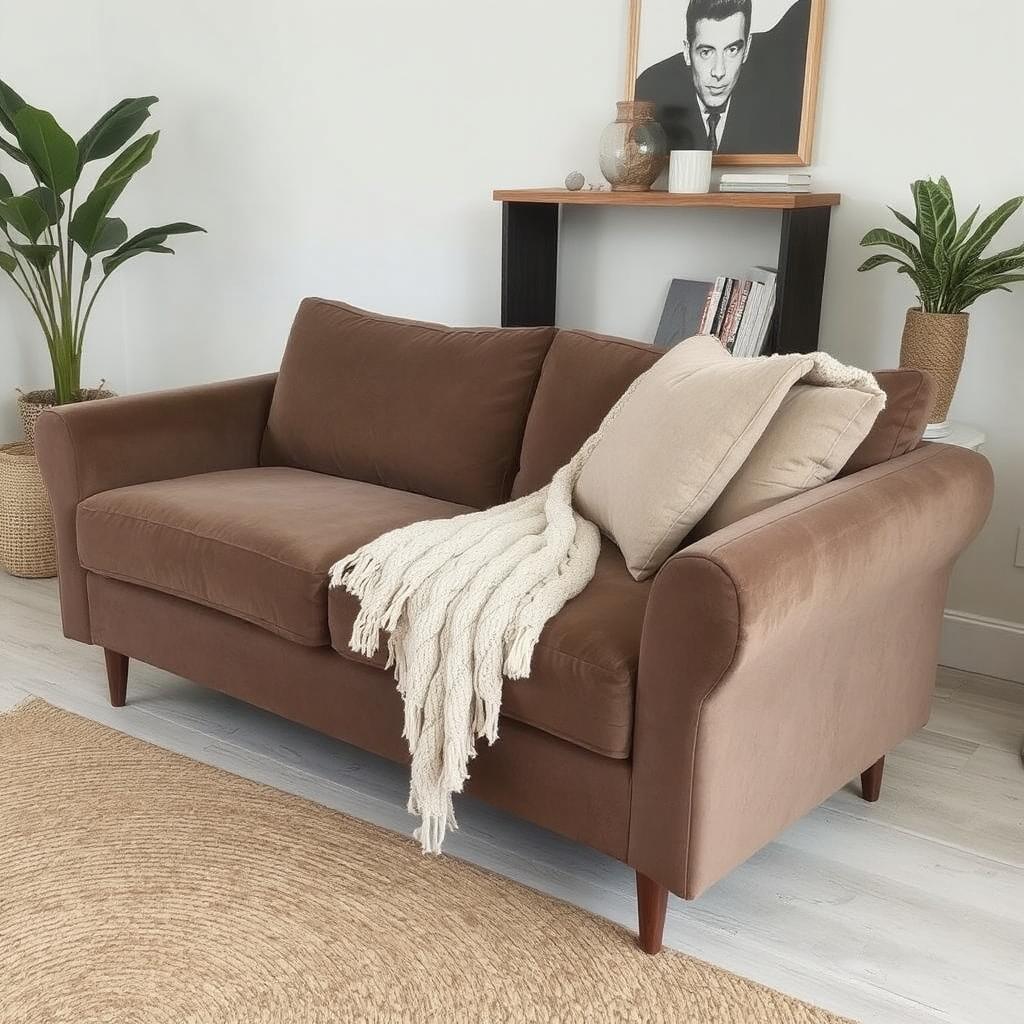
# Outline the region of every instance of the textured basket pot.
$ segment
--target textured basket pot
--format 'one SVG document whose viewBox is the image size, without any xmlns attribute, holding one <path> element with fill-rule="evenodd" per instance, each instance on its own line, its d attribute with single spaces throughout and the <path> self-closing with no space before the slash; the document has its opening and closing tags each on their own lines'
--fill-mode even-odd
<svg viewBox="0 0 1024 1024">
<path fill-rule="evenodd" d="M 15 576 L 30 578 L 49 578 L 57 575 L 56 549 L 51 508 L 32 445 L 25 443 L 0 445 L 0 568 Z"/>
<path fill-rule="evenodd" d="M 654 118 L 655 106 L 651 101 L 617 102 L 617 119 L 603 131 L 600 144 L 600 167 L 602 173 L 612 186 L 613 191 L 648 191 L 668 163 L 667 137 L 663 128 Z"/>
<path fill-rule="evenodd" d="M 928 371 L 934 378 L 937 386 L 936 404 L 932 416 L 935 423 L 946 421 L 963 363 L 969 325 L 969 313 L 941 314 L 924 312 L 919 308 L 910 308 L 907 313 L 901 348 L 900 366 Z"/>
<path fill-rule="evenodd" d="M 47 409 L 56 406 L 56 394 L 53 389 L 19 393 L 18 404 L 19 412 L 22 420 L 25 442 L 34 443 L 35 424 L 40 414 Z M 115 393 L 101 388 L 95 389 L 82 389 L 78 394 L 77 401 L 90 401 L 115 397 Z"/>
</svg>

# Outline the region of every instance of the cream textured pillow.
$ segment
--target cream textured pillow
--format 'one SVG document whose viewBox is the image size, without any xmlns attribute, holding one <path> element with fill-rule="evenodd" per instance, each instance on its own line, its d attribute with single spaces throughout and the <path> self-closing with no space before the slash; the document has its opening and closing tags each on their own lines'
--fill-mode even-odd
<svg viewBox="0 0 1024 1024">
<path fill-rule="evenodd" d="M 865 391 L 882 394 L 873 378 L 862 371 L 848 369 L 822 353 L 755 358 L 733 358 L 715 338 L 699 336 L 673 348 L 636 382 L 632 395 L 602 427 L 600 440 L 584 465 L 574 492 L 575 506 L 619 546 L 631 574 L 638 580 L 651 576 L 709 510 L 752 451 L 794 383 L 805 377 L 833 387 L 862 386 Z"/>
<path fill-rule="evenodd" d="M 706 535 L 761 510 L 833 479 L 845 465 L 867 435 L 885 404 L 885 396 L 853 388 L 827 387 L 798 384 L 791 389 L 753 450 L 700 525 L 700 534 Z"/>
</svg>

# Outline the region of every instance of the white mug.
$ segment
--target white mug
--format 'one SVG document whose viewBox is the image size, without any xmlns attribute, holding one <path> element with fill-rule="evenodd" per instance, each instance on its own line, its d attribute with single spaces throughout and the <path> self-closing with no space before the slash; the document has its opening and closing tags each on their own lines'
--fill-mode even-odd
<svg viewBox="0 0 1024 1024">
<path fill-rule="evenodd" d="M 709 150 L 673 150 L 670 155 L 670 162 L 668 192 L 673 193 L 706 193 L 710 191 L 713 152 Z"/>
</svg>

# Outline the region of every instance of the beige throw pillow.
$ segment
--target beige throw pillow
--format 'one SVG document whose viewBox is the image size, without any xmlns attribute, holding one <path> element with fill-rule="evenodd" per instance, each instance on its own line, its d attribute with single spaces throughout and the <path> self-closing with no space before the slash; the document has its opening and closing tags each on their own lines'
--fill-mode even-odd
<svg viewBox="0 0 1024 1024">
<path fill-rule="evenodd" d="M 817 391 L 853 391 L 837 402 L 857 424 L 854 434 L 871 426 L 867 408 L 874 402 L 876 415 L 886 399 L 871 374 L 846 367 L 824 353 L 734 359 L 715 338 L 693 338 L 669 351 L 639 379 L 621 409 L 602 425 L 598 442 L 583 468 L 573 494 L 574 505 L 618 545 L 635 580 L 646 580 L 679 546 L 693 527 L 706 515 L 756 447 L 793 385 L 805 377 Z M 803 454 L 786 477 L 811 486 L 810 478 L 831 471 L 826 455 L 837 446 L 853 440 L 829 407 L 823 443 L 811 445 L 813 453 Z M 814 395 L 807 403 L 798 397 L 778 436 L 778 444 L 799 444 L 813 436 L 813 429 L 799 421 L 819 414 L 822 398 Z M 723 515 L 750 502 L 767 501 L 757 463 L 749 476 L 756 494 L 752 500 L 740 490 Z M 778 445 L 767 445 L 765 462 L 785 464 L 786 456 L 775 454 Z M 818 453 L 829 468 L 810 468 Z"/>
<path fill-rule="evenodd" d="M 699 534 L 706 535 L 761 510 L 833 479 L 845 465 L 867 435 L 885 404 L 885 396 L 853 388 L 829 387 L 798 384 L 791 388 L 762 436 L 700 525 Z"/>
<path fill-rule="evenodd" d="M 638 580 L 651 576 L 709 510 L 751 452 L 793 384 L 816 366 L 811 355 L 752 359 L 733 358 L 715 338 L 701 336 L 670 349 L 640 380 L 616 417 L 602 426 L 602 437 L 583 468 L 574 493 L 576 507 L 619 546 L 631 574 Z"/>
</svg>

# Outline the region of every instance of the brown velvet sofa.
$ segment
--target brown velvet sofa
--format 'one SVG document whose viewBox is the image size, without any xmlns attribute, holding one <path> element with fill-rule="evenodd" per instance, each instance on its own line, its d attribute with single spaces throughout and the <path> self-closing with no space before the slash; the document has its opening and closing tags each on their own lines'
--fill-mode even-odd
<svg viewBox="0 0 1024 1024">
<path fill-rule="evenodd" d="M 39 419 L 36 442 L 56 521 L 63 625 L 66 636 L 105 648 L 113 704 L 124 704 L 129 657 L 161 667 L 396 761 L 406 760 L 399 698 L 389 673 L 348 650 L 355 599 L 326 587 L 326 571 L 338 557 L 393 527 L 491 505 L 542 486 L 594 428 L 627 385 L 659 357 L 649 346 L 554 328 L 459 330 L 374 316 L 336 302 L 303 301 L 278 374 L 55 409 Z M 919 441 L 933 401 L 930 381 L 912 370 L 879 374 L 890 405 L 838 480 L 687 544 L 649 582 L 634 582 L 616 549 L 607 542 L 593 582 L 544 629 L 529 679 L 506 685 L 500 741 L 473 761 L 468 794 L 619 858 L 637 872 L 641 944 L 659 950 L 668 890 L 691 900 L 860 772 L 866 799 L 877 799 L 883 755 L 928 720 L 941 620 L 951 566 L 987 517 L 993 491 L 989 463 L 975 452 Z"/>
</svg>

